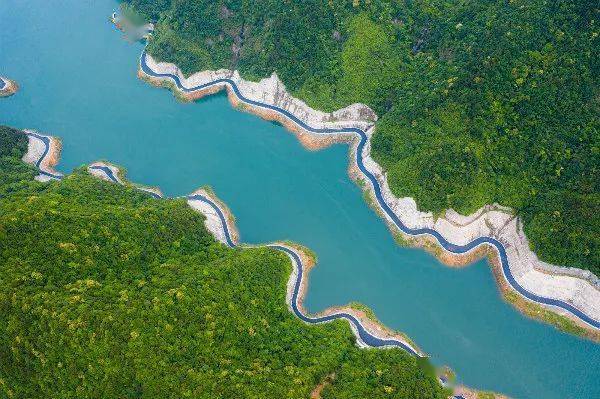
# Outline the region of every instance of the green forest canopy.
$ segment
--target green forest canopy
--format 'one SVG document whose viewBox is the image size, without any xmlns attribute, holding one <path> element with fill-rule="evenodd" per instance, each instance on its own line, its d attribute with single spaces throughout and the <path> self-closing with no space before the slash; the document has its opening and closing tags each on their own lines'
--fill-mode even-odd
<svg viewBox="0 0 600 399">
<path fill-rule="evenodd" d="M 380 117 L 373 140 L 373 156 L 385 168 L 394 195 L 414 197 L 421 208 L 438 213 L 450 207 L 467 215 L 485 204 L 496 203 L 514 208 L 521 217 L 534 250 L 547 262 L 589 269 L 600 276 L 600 96 L 599 7 L 596 1 L 499 0 L 467 1 L 415 0 L 276 0 L 127 0 L 128 4 L 145 17 L 159 23 L 147 50 L 159 59 L 177 63 L 186 74 L 205 69 L 238 68 L 244 77 L 257 80 L 276 71 L 291 92 L 318 109 L 333 110 L 360 101 L 372 107 Z"/>
<path fill-rule="evenodd" d="M 346 321 L 310 326 L 294 316 L 285 303 L 286 283 L 292 268 L 289 259 L 279 251 L 263 248 L 236 250 L 216 242 L 203 226 L 204 217 L 187 206 L 184 200 L 155 200 L 140 191 L 95 179 L 81 169 L 59 182 L 41 183 L 32 180 L 37 171 L 20 160 L 26 148 L 27 136 L 0 125 L 0 397 L 15 398 L 307 398 L 314 387 L 334 372 L 337 378 L 323 391 L 322 398 L 371 398 L 406 397 L 427 399 L 448 397 L 429 370 L 401 349 L 381 350 L 360 350 Z"/>
</svg>

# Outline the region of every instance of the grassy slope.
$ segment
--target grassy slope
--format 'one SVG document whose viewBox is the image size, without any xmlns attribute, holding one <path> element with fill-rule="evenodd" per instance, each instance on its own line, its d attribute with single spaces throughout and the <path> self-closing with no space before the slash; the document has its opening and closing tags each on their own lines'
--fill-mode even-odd
<svg viewBox="0 0 600 399">
<path fill-rule="evenodd" d="M 216 242 L 203 226 L 203 217 L 189 208 L 183 200 L 154 200 L 137 191 L 95 179 L 80 169 L 62 181 L 43 184 L 31 180 L 35 170 L 19 162 L 26 144 L 25 136 L 0 126 L 0 397 L 37 398 L 57 397 L 70 398 L 102 397 L 289 398 L 308 397 L 312 389 L 327 375 L 335 371 L 340 377 L 327 391 L 327 397 L 359 397 L 384 398 L 389 388 L 414 398 L 440 398 L 445 397 L 434 378 L 411 357 L 400 350 L 359 350 L 354 344 L 354 337 L 345 321 L 310 327 L 292 315 L 285 303 L 285 289 L 291 266 L 288 258 L 271 249 L 232 250 Z"/>
</svg>

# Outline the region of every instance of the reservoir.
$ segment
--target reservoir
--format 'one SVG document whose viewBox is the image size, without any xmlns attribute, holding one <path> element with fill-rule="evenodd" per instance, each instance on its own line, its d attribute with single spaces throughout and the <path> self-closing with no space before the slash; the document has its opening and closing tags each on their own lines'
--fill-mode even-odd
<svg viewBox="0 0 600 399">
<path fill-rule="evenodd" d="M 31 128 L 60 138 L 64 146 L 58 170 L 65 173 L 87 163 L 102 159 L 124 166 L 131 181 L 160 187 L 167 196 L 185 195 L 203 185 L 210 185 L 236 216 L 242 242 L 259 243 L 287 239 L 309 247 L 318 256 L 318 264 L 311 272 L 305 307 L 312 312 L 354 301 L 368 305 L 385 325 L 404 332 L 440 365 L 447 364 L 458 374 L 459 381 L 476 388 L 494 390 L 518 398 L 600 398 L 600 345 L 561 333 L 552 327 L 527 319 L 501 299 L 488 264 L 483 260 L 463 269 L 450 269 L 422 250 L 398 247 L 384 223 L 366 204 L 360 190 L 347 176 L 348 147 L 342 144 L 317 152 L 305 151 L 292 134 L 278 125 L 233 109 L 222 93 L 187 105 L 177 102 L 170 93 L 140 82 L 135 75 L 143 45 L 125 41 L 108 20 L 118 3 L 112 0 L 62 0 L 53 2 L 5 0 L 0 3 L 0 73 L 21 85 L 18 94 L 0 101 L 0 123 L 20 128 Z"/>
</svg>

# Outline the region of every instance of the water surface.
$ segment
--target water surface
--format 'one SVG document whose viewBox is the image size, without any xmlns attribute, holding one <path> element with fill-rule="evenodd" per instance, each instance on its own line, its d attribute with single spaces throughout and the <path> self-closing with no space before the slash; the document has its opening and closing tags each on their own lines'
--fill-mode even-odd
<svg viewBox="0 0 600 399">
<path fill-rule="evenodd" d="M 32 128 L 61 137 L 64 147 L 59 170 L 66 173 L 85 163 L 105 158 L 126 168 L 132 181 L 158 186 L 168 195 L 183 195 L 209 183 L 235 214 L 242 240 L 253 244 L 286 238 L 310 247 L 318 256 L 318 265 L 311 273 L 306 306 L 311 312 L 357 300 L 368 305 L 387 326 L 406 332 L 438 364 L 449 364 L 458 374 L 462 382 L 483 389 L 497 390 L 518 398 L 600 398 L 600 346 L 568 335 L 542 324 L 525 318 L 501 299 L 488 266 L 483 260 L 464 270 L 448 269 L 424 251 L 397 247 L 383 222 L 365 203 L 359 188 L 347 178 L 347 146 L 340 145 L 318 152 L 306 152 L 292 135 L 280 126 L 232 109 L 222 94 L 191 104 L 180 104 L 166 91 L 151 87 L 136 78 L 137 62 L 143 46 L 124 41 L 107 20 L 117 3 L 111 0 L 89 0 L 33 1 L 4 0 L 0 2 L 0 74 L 16 80 L 22 89 L 14 96 L 0 101 L 0 123 L 22 128 Z"/>
</svg>

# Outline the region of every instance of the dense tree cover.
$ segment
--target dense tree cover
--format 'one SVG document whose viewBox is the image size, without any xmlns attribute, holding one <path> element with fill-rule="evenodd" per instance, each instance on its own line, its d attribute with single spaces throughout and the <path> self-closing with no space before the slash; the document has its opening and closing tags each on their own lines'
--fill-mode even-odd
<svg viewBox="0 0 600 399">
<path fill-rule="evenodd" d="M 10 157 L 14 158 L 25 153 L 27 149 L 27 145 L 28 141 L 27 136 L 23 134 L 19 134 L 19 130 L 4 126 L 0 126 L 0 159 L 10 158 Z"/>
<path fill-rule="evenodd" d="M 215 241 L 203 226 L 203 216 L 191 210 L 183 200 L 155 200 L 134 189 L 111 184 L 92 177 L 82 169 L 60 181 L 45 184 L 31 181 L 33 169 L 20 162 L 26 140 L 5 127 L 0 131 L 0 397 L 15 398 L 307 398 L 316 385 L 328 375 L 339 372 L 340 382 L 328 389 L 328 397 L 383 397 L 442 398 L 446 396 L 432 374 L 417 364 L 417 360 L 401 350 L 360 350 L 347 323 L 342 321 L 314 326 L 303 323 L 291 313 L 285 302 L 286 283 L 292 267 L 288 258 L 276 250 L 264 249 L 233 250 Z"/>
<path fill-rule="evenodd" d="M 373 141 L 373 155 L 389 173 L 390 187 L 397 196 L 414 196 L 421 208 L 438 213 L 450 207 L 467 214 L 485 204 L 497 202 L 515 209 L 525 222 L 525 230 L 535 250 L 547 261 L 590 269 L 600 275 L 600 242 L 599 189 L 600 130 L 599 113 L 599 6 L 595 1 L 501 0 L 472 1 L 410 0 L 307 0 L 303 1 L 245 0 L 164 0 L 160 2 L 128 0 L 141 14 L 158 21 L 158 29 L 148 49 L 156 58 L 177 63 L 185 73 L 222 67 L 237 68 L 247 78 L 258 79 L 276 71 L 290 90 L 316 108 L 331 110 L 358 101 L 369 105 L 381 116 Z"/>
<path fill-rule="evenodd" d="M 26 152 L 28 140 L 24 134 L 20 134 L 18 130 L 8 127 L 0 125 L 0 202 L 6 196 L 13 192 L 37 185 L 33 178 L 37 174 L 35 169 L 21 161 L 22 155 Z"/>
</svg>

